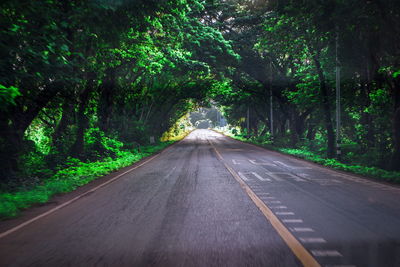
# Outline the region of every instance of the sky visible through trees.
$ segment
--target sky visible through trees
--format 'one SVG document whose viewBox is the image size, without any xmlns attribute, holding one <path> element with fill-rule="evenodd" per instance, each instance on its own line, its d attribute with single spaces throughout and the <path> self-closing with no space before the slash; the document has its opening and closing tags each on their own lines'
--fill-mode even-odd
<svg viewBox="0 0 400 267">
<path fill-rule="evenodd" d="M 400 2 L 396 0 L 328 0 L 324 1 L 264 0 L 136 0 L 8 1 L 1 2 L 0 97 L 0 181 L 4 190 L 22 186 L 35 186 L 67 166 L 118 158 L 125 152 L 136 153 L 140 147 L 149 144 L 149 136 L 178 135 L 188 127 L 187 114 L 201 107 L 218 106 L 231 126 L 237 126 L 245 136 L 272 145 L 271 125 L 273 129 L 273 146 L 296 149 L 330 158 L 335 157 L 336 130 L 336 69 L 340 66 L 342 162 L 400 171 Z M 271 109 L 275 119 L 271 123 Z"/>
</svg>

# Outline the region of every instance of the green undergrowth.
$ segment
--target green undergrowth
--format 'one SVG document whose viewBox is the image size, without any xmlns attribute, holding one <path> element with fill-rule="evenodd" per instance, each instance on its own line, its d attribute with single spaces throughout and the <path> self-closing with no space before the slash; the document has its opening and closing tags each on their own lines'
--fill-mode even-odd
<svg viewBox="0 0 400 267">
<path fill-rule="evenodd" d="M 378 180 L 394 183 L 400 184 L 400 172 L 389 171 L 385 170 L 375 167 L 369 167 L 360 165 L 346 164 L 339 161 L 335 159 L 331 159 L 325 158 L 310 151 L 303 149 L 299 149 L 285 148 L 273 145 L 269 142 L 264 142 L 257 140 L 252 139 L 248 139 L 242 136 L 234 135 L 224 132 L 222 133 L 234 139 L 264 147 L 268 149 L 277 151 L 311 161 L 334 169 L 341 170 L 364 176 Z"/>
<path fill-rule="evenodd" d="M 98 178 L 134 163 L 163 149 L 175 141 L 167 141 L 154 145 L 141 147 L 140 151 L 122 151 L 118 153 L 118 157 L 114 158 L 109 157 L 100 161 L 85 163 L 71 157 L 68 162 L 69 167 L 64 168 L 51 177 L 45 180 L 40 184 L 29 190 L 23 190 L 11 193 L 7 192 L 0 193 L 0 220 L 17 216 L 21 210 L 25 209 L 35 204 L 47 203 L 51 197 L 57 194 L 70 192 Z"/>
</svg>

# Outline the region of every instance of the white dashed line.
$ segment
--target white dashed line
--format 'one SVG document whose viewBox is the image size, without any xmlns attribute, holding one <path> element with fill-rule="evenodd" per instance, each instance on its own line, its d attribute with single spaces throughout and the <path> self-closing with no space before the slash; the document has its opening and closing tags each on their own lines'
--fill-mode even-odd
<svg viewBox="0 0 400 267">
<path fill-rule="evenodd" d="M 266 201 L 270 204 L 281 204 L 281 201 L 275 200 L 271 200 L 273 201 Z"/>
<path fill-rule="evenodd" d="M 278 174 L 283 175 L 290 176 L 288 177 L 296 181 L 302 182 L 306 182 L 307 181 L 303 179 L 290 173 L 286 172 L 266 172 L 267 175 L 272 178 L 278 181 L 282 181 L 282 178 L 281 178 L 277 176 Z"/>
<path fill-rule="evenodd" d="M 316 237 L 302 237 L 300 238 L 299 238 L 302 243 L 326 243 L 326 240 L 322 238 Z"/>
<path fill-rule="evenodd" d="M 295 227 L 293 228 L 288 228 L 293 232 L 313 232 L 315 231 L 311 228 L 303 227 Z"/>
<path fill-rule="evenodd" d="M 285 206 L 273 206 L 269 208 L 276 209 L 287 209 L 287 207 Z"/>
<path fill-rule="evenodd" d="M 256 160 L 249 160 L 249 162 L 255 165 L 262 165 L 276 167 L 276 165 L 271 163 L 265 162 L 256 162 Z"/>
<path fill-rule="evenodd" d="M 299 167 L 295 166 L 290 166 L 286 164 L 279 161 L 273 161 L 273 162 L 281 165 L 287 168 L 294 169 L 311 169 L 311 167 L 303 167 L 297 166 Z"/>
<path fill-rule="evenodd" d="M 282 221 L 286 223 L 303 223 L 303 220 L 301 219 L 283 219 Z"/>
<path fill-rule="evenodd" d="M 282 181 L 284 180 L 280 178 L 273 173 L 271 172 L 266 172 L 267 175 L 273 179 L 277 181 Z"/>
<path fill-rule="evenodd" d="M 253 175 L 261 181 L 270 181 L 272 180 L 268 178 L 264 178 L 259 175 L 255 172 L 251 172 Z"/>
<path fill-rule="evenodd" d="M 311 252 L 314 256 L 321 257 L 342 257 L 342 254 L 335 250 L 311 250 Z"/>
</svg>

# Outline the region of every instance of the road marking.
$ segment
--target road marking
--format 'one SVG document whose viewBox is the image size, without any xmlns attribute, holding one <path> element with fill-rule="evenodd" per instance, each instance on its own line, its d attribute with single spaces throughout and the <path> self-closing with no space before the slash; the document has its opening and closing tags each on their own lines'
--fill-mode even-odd
<svg viewBox="0 0 400 267">
<path fill-rule="evenodd" d="M 249 181 L 249 180 L 242 172 L 238 172 L 238 174 L 242 180 L 243 179 L 245 181 Z"/>
<path fill-rule="evenodd" d="M 37 216 L 6 231 L 0 234 L 0 239 L 1 239 L 7 236 L 12 233 L 17 231 L 22 228 L 42 218 L 55 212 L 56 211 L 61 209 L 69 205 L 87 195 L 94 192 L 103 187 L 115 181 L 121 177 L 134 170 L 142 166 L 151 161 L 160 155 L 162 152 L 160 153 L 155 155 L 146 160 L 140 164 L 126 171 L 107 181 L 95 187 L 90 190 L 83 193 L 66 202 L 51 209 Z"/>
<path fill-rule="evenodd" d="M 267 200 L 268 203 L 273 204 L 282 204 L 281 201 L 275 200 L 269 201 L 271 200 Z"/>
<path fill-rule="evenodd" d="M 273 209 L 287 209 L 287 206 L 279 205 L 281 206 L 273 206 L 269 208 Z"/>
<path fill-rule="evenodd" d="M 316 237 L 302 237 L 300 238 L 299 238 L 302 243 L 326 243 L 326 240 L 322 238 Z"/>
<path fill-rule="evenodd" d="M 275 197 L 271 196 L 267 196 L 269 197 L 263 197 L 261 198 L 268 199 L 275 199 Z"/>
<path fill-rule="evenodd" d="M 290 176 L 288 177 L 296 181 L 301 182 L 305 182 L 307 181 L 303 179 L 290 173 L 286 172 L 266 172 L 267 175 L 272 178 L 278 181 L 282 181 L 282 178 L 281 178 L 277 176 L 278 174 Z"/>
<path fill-rule="evenodd" d="M 253 175 L 261 181 L 270 181 L 272 180 L 268 178 L 264 178 L 259 175 L 255 172 L 252 172 Z"/>
<path fill-rule="evenodd" d="M 303 265 L 307 267 L 322 267 L 316 260 L 305 248 L 293 235 L 275 215 L 272 211 L 251 189 L 231 167 L 226 163 L 221 155 L 211 141 L 208 141 L 214 149 L 218 157 L 225 167 L 231 174 L 256 205 L 282 238 Z"/>
<path fill-rule="evenodd" d="M 288 228 L 293 232 L 313 232 L 315 231 L 311 228 L 305 227 L 294 227 L 292 228 Z"/>
<path fill-rule="evenodd" d="M 273 179 L 280 182 L 281 181 L 282 181 L 284 180 L 280 178 L 275 175 L 271 172 L 266 172 L 267 175 Z"/>
<path fill-rule="evenodd" d="M 240 163 L 233 159 L 232 160 L 233 164 L 237 165 L 241 164 Z"/>
<path fill-rule="evenodd" d="M 271 163 L 265 162 L 256 162 L 256 160 L 250 160 L 249 158 L 249 162 L 255 165 L 262 165 L 276 167 L 277 165 Z"/>
<path fill-rule="evenodd" d="M 295 215 L 294 212 L 277 212 L 274 214 L 279 215 Z"/>
<path fill-rule="evenodd" d="M 303 220 L 301 219 L 283 219 L 282 221 L 286 223 L 303 223 Z"/>
<path fill-rule="evenodd" d="M 321 257 L 342 257 L 342 254 L 335 250 L 311 250 L 311 252 L 314 256 Z"/>
<path fill-rule="evenodd" d="M 286 164 L 279 161 L 273 161 L 273 162 L 281 165 L 287 168 L 292 169 L 311 169 L 311 167 L 306 167 L 294 166 L 290 166 Z"/>
</svg>

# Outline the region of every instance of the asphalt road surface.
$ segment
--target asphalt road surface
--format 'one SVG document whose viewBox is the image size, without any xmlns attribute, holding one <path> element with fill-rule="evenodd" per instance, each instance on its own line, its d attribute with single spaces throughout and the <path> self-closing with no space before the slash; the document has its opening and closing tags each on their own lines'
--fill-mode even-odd
<svg viewBox="0 0 400 267">
<path fill-rule="evenodd" d="M 247 144 L 236 141 L 209 130 L 196 130 L 185 139 L 169 148 L 143 165 L 85 196 L 18 229 L 0 237 L 0 266 L 279 266 L 391 266 L 400 266 L 400 188 L 335 171 Z"/>
</svg>

